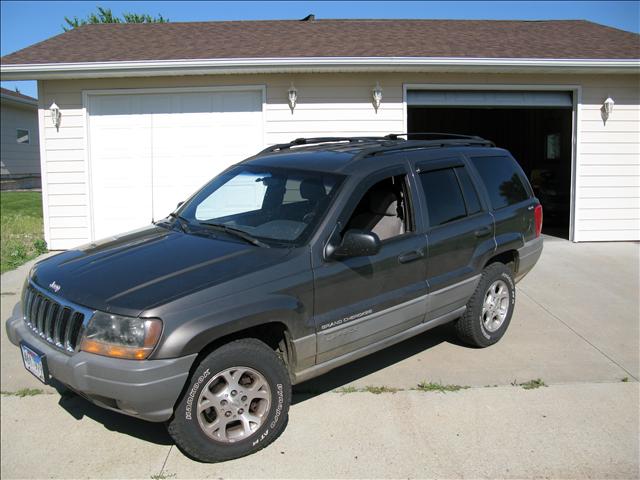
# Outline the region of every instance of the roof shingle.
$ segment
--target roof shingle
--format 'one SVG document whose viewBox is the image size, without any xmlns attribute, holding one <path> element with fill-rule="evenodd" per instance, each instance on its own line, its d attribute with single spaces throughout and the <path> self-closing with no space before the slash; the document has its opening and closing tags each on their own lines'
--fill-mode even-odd
<svg viewBox="0 0 640 480">
<path fill-rule="evenodd" d="M 504 58 L 555 59 L 640 59 L 640 35 L 585 21 L 399 20 L 332 20 L 286 21 L 246 21 L 149 24 L 108 24 L 83 26 L 5 56 L 1 60 L 4 65 L 125 61 L 243 58 L 359 57 Z"/>
<path fill-rule="evenodd" d="M 20 100 L 24 100 L 30 102 L 37 102 L 37 99 L 32 97 L 13 90 L 5 89 L 7 88 L 0 87 L 0 93 L 8 97 L 12 97 Z"/>
</svg>

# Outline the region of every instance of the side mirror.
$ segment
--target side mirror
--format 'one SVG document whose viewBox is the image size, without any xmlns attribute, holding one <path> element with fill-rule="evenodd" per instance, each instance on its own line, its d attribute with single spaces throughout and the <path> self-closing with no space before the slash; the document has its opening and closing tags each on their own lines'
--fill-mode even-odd
<svg viewBox="0 0 640 480">
<path fill-rule="evenodd" d="M 379 237 L 374 233 L 370 231 L 355 229 L 349 229 L 343 236 L 341 243 L 330 252 L 329 256 L 336 259 L 363 256 L 372 256 L 377 254 L 380 250 L 381 246 Z"/>
</svg>

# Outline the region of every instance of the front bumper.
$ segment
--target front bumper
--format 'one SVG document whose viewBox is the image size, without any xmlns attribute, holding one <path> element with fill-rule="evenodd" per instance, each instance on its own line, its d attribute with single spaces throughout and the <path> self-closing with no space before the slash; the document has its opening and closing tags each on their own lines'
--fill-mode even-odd
<svg viewBox="0 0 640 480">
<path fill-rule="evenodd" d="M 179 358 L 154 360 L 125 360 L 106 357 L 84 352 L 80 352 L 70 355 L 58 350 L 32 333 L 25 324 L 19 303 L 6 323 L 7 336 L 14 345 L 19 345 L 21 340 L 33 346 L 45 354 L 50 376 L 95 404 L 102 407 L 149 421 L 159 422 L 168 420 L 173 413 L 173 408 L 187 380 L 190 369 L 197 355 L 195 354 Z"/>
</svg>

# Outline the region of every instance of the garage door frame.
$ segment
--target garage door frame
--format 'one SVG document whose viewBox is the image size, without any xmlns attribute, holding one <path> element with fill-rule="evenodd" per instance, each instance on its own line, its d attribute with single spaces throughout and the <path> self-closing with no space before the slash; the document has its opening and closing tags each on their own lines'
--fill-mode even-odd
<svg viewBox="0 0 640 480">
<path fill-rule="evenodd" d="M 266 84 L 260 84 L 256 85 L 233 85 L 217 86 L 195 87 L 170 87 L 148 88 L 111 89 L 89 90 L 82 90 L 82 106 L 84 118 L 85 181 L 87 186 L 87 216 L 88 220 L 90 241 L 96 240 L 95 233 L 94 210 L 91 163 L 90 139 L 89 116 L 89 97 L 94 96 L 160 94 L 165 93 L 169 94 L 184 93 L 213 92 L 232 92 L 251 91 L 260 92 L 261 98 L 262 146 L 266 146 Z"/>
<path fill-rule="evenodd" d="M 409 83 L 403 83 L 403 132 L 407 132 L 408 126 L 408 115 L 407 92 L 411 90 L 442 90 L 495 91 L 567 91 L 572 93 L 573 106 L 572 119 L 572 141 L 570 197 L 571 199 L 569 229 L 569 240 L 576 242 L 580 241 L 579 234 L 575 229 L 576 221 L 576 213 L 578 209 L 578 198 L 577 193 L 579 189 L 578 160 L 580 141 L 580 113 L 582 101 L 582 90 L 580 85 L 566 84 L 540 84 L 534 85 L 526 84 L 435 84 L 423 83 L 419 84 Z"/>
</svg>

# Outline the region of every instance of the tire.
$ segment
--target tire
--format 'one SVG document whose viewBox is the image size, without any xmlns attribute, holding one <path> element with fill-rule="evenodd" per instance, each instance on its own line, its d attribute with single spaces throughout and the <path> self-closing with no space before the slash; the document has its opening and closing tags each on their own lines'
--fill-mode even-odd
<svg viewBox="0 0 640 480">
<path fill-rule="evenodd" d="M 288 420 L 288 412 L 291 401 L 291 386 L 288 372 L 281 358 L 263 342 L 255 339 L 243 339 L 228 343 L 210 353 L 199 364 L 191 376 L 184 393 L 175 408 L 174 413 L 167 426 L 168 432 L 182 451 L 194 459 L 204 462 L 218 462 L 238 458 L 258 451 L 270 444 L 283 432 Z"/>
<path fill-rule="evenodd" d="M 470 345 L 481 348 L 487 347 L 498 342 L 505 333 L 511 320 L 515 304 L 515 284 L 512 269 L 501 263 L 493 263 L 485 268 L 474 293 L 468 301 L 465 313 L 455 324 L 456 332 L 460 340 Z M 496 309 L 489 308 L 484 312 L 485 300 L 490 307 L 492 299 Z"/>
</svg>

